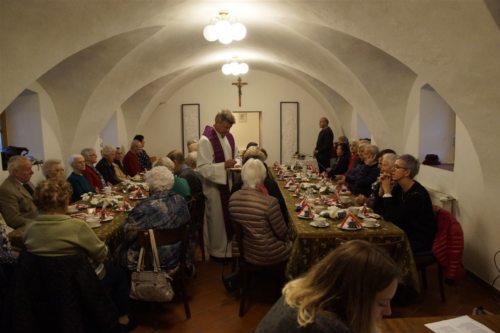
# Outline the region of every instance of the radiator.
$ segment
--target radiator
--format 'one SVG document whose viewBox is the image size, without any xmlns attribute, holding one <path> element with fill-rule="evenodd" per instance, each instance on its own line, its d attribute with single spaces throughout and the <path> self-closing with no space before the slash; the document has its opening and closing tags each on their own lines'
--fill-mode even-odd
<svg viewBox="0 0 500 333">
<path fill-rule="evenodd" d="M 447 210 L 452 213 L 453 216 L 455 216 L 455 205 L 456 201 L 454 197 L 450 195 L 427 187 L 426 188 L 430 196 L 431 200 L 433 204 Z"/>
</svg>

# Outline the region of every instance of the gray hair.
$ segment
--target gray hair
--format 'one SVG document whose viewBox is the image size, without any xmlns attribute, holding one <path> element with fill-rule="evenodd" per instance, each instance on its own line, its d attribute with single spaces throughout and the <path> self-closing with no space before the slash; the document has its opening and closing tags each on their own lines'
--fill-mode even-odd
<svg viewBox="0 0 500 333">
<path fill-rule="evenodd" d="M 45 177 L 48 178 L 52 172 L 54 168 L 58 165 L 62 165 L 62 161 L 58 159 L 47 159 L 42 166 L 42 172 Z"/>
<path fill-rule="evenodd" d="M 266 156 L 262 151 L 261 149 L 255 146 L 251 146 L 244 152 L 243 157 L 243 163 L 244 163 L 251 158 L 255 158 L 261 160 L 261 161 L 265 161 L 266 160 Z"/>
<path fill-rule="evenodd" d="M 136 148 L 137 146 L 141 144 L 141 141 L 135 139 L 133 140 L 132 141 L 130 145 L 130 150 L 132 150 Z"/>
<path fill-rule="evenodd" d="M 267 174 L 266 169 L 262 161 L 254 158 L 251 158 L 243 165 L 241 174 L 244 185 L 254 189 L 259 185 L 262 184 Z"/>
<path fill-rule="evenodd" d="M 85 160 L 90 157 L 91 154 L 95 153 L 95 149 L 93 148 L 85 148 L 81 150 L 81 154 L 84 158 Z"/>
<path fill-rule="evenodd" d="M 382 156 L 382 162 L 385 161 L 386 161 L 392 166 L 393 166 L 395 161 L 396 161 L 397 157 L 397 155 L 393 153 L 387 153 Z"/>
<path fill-rule="evenodd" d="M 145 180 L 149 187 L 151 192 L 161 192 L 167 190 L 172 190 L 174 183 L 174 176 L 172 172 L 168 168 L 164 166 L 155 166 L 145 174 Z"/>
<path fill-rule="evenodd" d="M 22 162 L 23 161 L 27 161 L 31 163 L 31 162 L 27 157 L 19 155 L 17 155 L 10 157 L 10 159 L 8 161 L 8 171 L 11 176 L 12 174 L 18 170 Z"/>
<path fill-rule="evenodd" d="M 410 173 L 409 177 L 412 179 L 417 175 L 419 171 L 420 163 L 414 156 L 407 154 L 403 154 L 396 159 L 401 160 L 404 162 L 405 166 L 410 172 Z"/>
<path fill-rule="evenodd" d="M 159 158 L 155 166 L 162 166 L 166 167 L 172 172 L 174 172 L 175 166 L 175 164 L 169 157 L 163 156 Z"/>
<path fill-rule="evenodd" d="M 101 155 L 104 156 L 108 156 L 114 153 L 116 153 L 116 148 L 114 146 L 110 145 L 106 145 L 102 148 L 101 152 Z"/>
<path fill-rule="evenodd" d="M 78 158 L 85 159 L 81 154 L 72 154 L 68 159 L 67 161 L 68 165 L 72 166 L 73 168 L 73 165 L 76 159 Z"/>
<path fill-rule="evenodd" d="M 216 123 L 227 122 L 231 124 L 233 124 L 236 122 L 234 116 L 230 110 L 226 110 L 226 109 L 221 111 L 216 115 L 215 120 Z"/>
<path fill-rule="evenodd" d="M 375 145 L 370 144 L 366 144 L 364 147 L 364 152 L 368 151 L 369 152 L 374 156 L 377 156 L 379 153 L 379 148 Z"/>
<path fill-rule="evenodd" d="M 193 138 L 193 139 L 188 140 L 186 144 L 188 148 L 191 144 L 198 143 L 198 140 Z"/>
</svg>

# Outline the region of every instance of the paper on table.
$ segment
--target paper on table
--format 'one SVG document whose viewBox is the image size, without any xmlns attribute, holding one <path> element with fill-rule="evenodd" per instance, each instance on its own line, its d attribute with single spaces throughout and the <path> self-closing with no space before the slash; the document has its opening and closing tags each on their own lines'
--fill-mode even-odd
<svg viewBox="0 0 500 333">
<path fill-rule="evenodd" d="M 424 325 L 431 330 L 436 333 L 493 333 L 495 332 L 484 325 L 474 320 L 468 316 L 463 316 L 455 318 L 427 324 Z"/>
</svg>

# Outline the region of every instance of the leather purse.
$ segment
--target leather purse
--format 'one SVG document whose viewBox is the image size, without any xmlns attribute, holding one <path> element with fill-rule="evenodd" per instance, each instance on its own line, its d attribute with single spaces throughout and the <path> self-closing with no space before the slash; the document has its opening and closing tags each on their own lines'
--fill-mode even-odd
<svg viewBox="0 0 500 333">
<path fill-rule="evenodd" d="M 171 282 L 172 278 L 167 272 L 160 271 L 160 263 L 154 234 L 152 229 L 148 230 L 150 239 L 153 257 L 153 271 L 146 271 L 142 269 L 145 253 L 144 246 L 140 249 L 136 271 L 132 272 L 131 279 L 131 286 L 129 295 L 131 299 L 154 302 L 167 302 L 172 300 L 174 296 L 174 293 Z"/>
</svg>

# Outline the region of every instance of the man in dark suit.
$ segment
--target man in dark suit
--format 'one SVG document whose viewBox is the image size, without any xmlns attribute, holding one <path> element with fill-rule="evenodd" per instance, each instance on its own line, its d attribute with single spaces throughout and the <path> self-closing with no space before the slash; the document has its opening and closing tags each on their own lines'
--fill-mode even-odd
<svg viewBox="0 0 500 333">
<path fill-rule="evenodd" d="M 314 152 L 314 156 L 318 163 L 319 171 L 322 172 L 330 166 L 330 159 L 334 138 L 334 134 L 332 130 L 329 126 L 329 122 L 326 117 L 322 117 L 319 122 L 319 125 L 321 129 L 319 134 Z"/>
<path fill-rule="evenodd" d="M 23 156 L 12 156 L 8 162 L 8 169 L 9 175 L 0 186 L 0 211 L 7 225 L 12 228 L 16 229 L 26 224 L 30 220 L 34 218 L 38 215 L 37 209 L 33 201 L 34 187 L 30 180 L 33 173 L 32 168 L 32 164 L 30 160 Z"/>
</svg>

